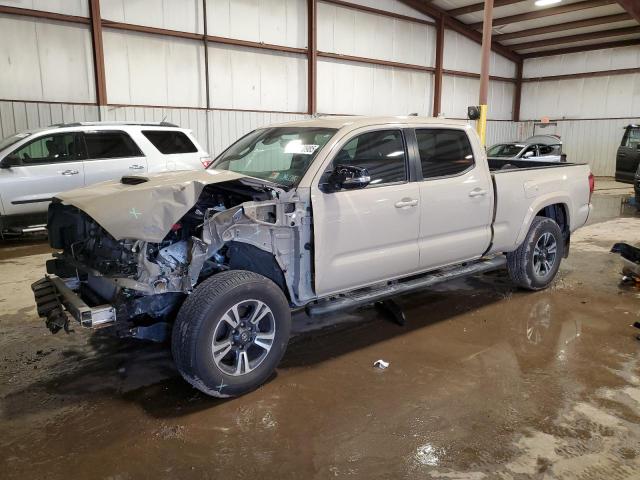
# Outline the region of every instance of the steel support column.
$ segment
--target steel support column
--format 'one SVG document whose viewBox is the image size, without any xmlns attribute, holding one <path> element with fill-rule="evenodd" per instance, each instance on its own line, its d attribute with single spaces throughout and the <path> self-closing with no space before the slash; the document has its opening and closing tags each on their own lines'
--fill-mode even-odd
<svg viewBox="0 0 640 480">
<path fill-rule="evenodd" d="M 516 64 L 517 71 L 516 74 L 516 80 L 514 93 L 512 117 L 514 122 L 520 122 L 520 115 L 521 95 L 522 85 L 523 65 L 523 61 L 521 61 Z"/>
<path fill-rule="evenodd" d="M 488 96 L 491 43 L 492 30 L 493 10 L 493 0 L 485 0 L 483 26 L 481 58 L 481 71 L 479 96 L 480 112 L 480 118 L 477 123 L 477 129 L 482 145 L 485 146 L 486 142 L 486 128 Z"/>
<path fill-rule="evenodd" d="M 102 26 L 100 10 L 100 0 L 89 0 L 92 41 L 92 46 L 95 77 L 96 103 L 100 106 L 107 104 L 106 81 L 104 59 L 104 53 L 102 31 Z"/>
<path fill-rule="evenodd" d="M 317 113 L 317 0 L 307 0 L 308 35 L 307 55 L 308 61 L 308 112 L 311 116 Z"/>
<path fill-rule="evenodd" d="M 443 15 L 441 15 L 437 18 L 436 51 L 435 63 L 434 86 L 433 117 L 437 117 L 442 112 L 441 107 L 442 86 L 443 74 L 443 60 L 444 42 L 445 20 Z"/>
</svg>

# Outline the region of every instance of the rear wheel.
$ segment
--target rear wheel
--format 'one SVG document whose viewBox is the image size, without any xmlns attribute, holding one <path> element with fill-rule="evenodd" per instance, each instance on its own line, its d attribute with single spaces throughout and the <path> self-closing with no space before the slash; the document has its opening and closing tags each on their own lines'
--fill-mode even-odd
<svg viewBox="0 0 640 480">
<path fill-rule="evenodd" d="M 177 368 L 185 379 L 195 387 L 207 394 L 218 397 L 226 397 L 240 395 L 256 388 L 267 380 L 275 369 L 285 352 L 290 332 L 291 315 L 287 300 L 278 286 L 266 277 L 247 271 L 228 271 L 213 276 L 202 283 L 184 303 L 178 314 L 172 336 L 172 351 Z"/>
<path fill-rule="evenodd" d="M 552 219 L 544 217 L 535 217 L 524 241 L 517 250 L 507 254 L 509 276 L 517 286 L 530 290 L 540 290 L 549 286 L 554 279 L 560 266 L 560 262 L 564 254 L 564 241 L 562 233 L 557 223 Z"/>
</svg>

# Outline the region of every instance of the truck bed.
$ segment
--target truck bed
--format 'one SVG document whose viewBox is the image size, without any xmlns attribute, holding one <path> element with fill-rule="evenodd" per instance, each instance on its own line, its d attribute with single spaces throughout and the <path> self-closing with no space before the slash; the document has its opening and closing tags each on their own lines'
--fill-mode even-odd
<svg viewBox="0 0 640 480">
<path fill-rule="evenodd" d="M 533 169 L 557 167 L 562 167 L 566 166 L 579 165 L 579 164 L 564 162 L 550 162 L 538 161 L 522 160 L 506 159 L 502 160 L 496 159 L 488 159 L 489 171 L 498 173 L 499 172 L 520 169 Z M 505 169 L 504 167 L 508 165 Z"/>
<path fill-rule="evenodd" d="M 495 192 L 495 210 L 493 226 L 493 238 L 490 253 L 496 253 L 513 250 L 522 240 L 532 220 L 545 205 L 556 204 L 564 205 L 571 232 L 584 224 L 588 218 L 590 207 L 589 175 L 591 170 L 587 164 L 523 161 L 512 161 L 488 160 Z M 499 169 L 508 163 L 514 166 L 507 169 Z"/>
</svg>

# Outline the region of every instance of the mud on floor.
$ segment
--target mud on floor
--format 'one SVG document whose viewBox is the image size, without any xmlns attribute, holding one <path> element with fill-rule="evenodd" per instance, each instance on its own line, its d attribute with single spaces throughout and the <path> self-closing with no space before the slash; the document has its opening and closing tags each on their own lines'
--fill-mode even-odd
<svg viewBox="0 0 640 480">
<path fill-rule="evenodd" d="M 49 250 L 43 245 L 32 245 L 0 258 L 0 432 L 0 470 L 3 478 L 248 478 L 351 478 L 518 479 L 640 479 L 640 345 L 630 324 L 639 318 L 640 291 L 619 285 L 619 260 L 607 252 L 613 241 L 640 242 L 640 219 L 626 218 L 591 224 L 572 238 L 571 252 L 553 289 L 531 294 L 514 290 L 504 274 L 490 274 L 402 298 L 409 325 L 403 328 L 386 321 L 374 308 L 333 318 L 326 329 L 314 329 L 311 320 L 298 315 L 297 332 L 277 373 L 263 388 L 241 398 L 223 401 L 207 398 L 179 379 L 166 347 L 114 340 L 104 332 L 50 335 L 35 314 L 29 284 L 40 276 Z M 391 363 L 386 370 L 373 369 L 372 362 L 381 358 Z"/>
</svg>

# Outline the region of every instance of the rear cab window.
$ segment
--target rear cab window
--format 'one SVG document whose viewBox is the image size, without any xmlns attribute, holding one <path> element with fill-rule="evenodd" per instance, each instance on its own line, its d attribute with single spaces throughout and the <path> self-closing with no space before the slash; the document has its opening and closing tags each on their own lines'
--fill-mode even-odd
<svg viewBox="0 0 640 480">
<path fill-rule="evenodd" d="M 416 134 L 421 166 L 422 175 L 424 180 L 459 175 L 471 169 L 475 164 L 474 158 L 470 142 L 465 131 L 454 129 L 437 129 L 417 129 Z"/>
<path fill-rule="evenodd" d="M 198 149 L 185 133 L 180 131 L 162 130 L 143 130 L 142 133 L 154 146 L 161 154 L 177 154 L 194 153 L 198 152 Z"/>
<path fill-rule="evenodd" d="M 125 131 L 111 130 L 101 130 L 97 131 L 89 131 L 83 132 L 87 150 L 87 155 L 89 159 L 102 159 L 121 158 L 140 157 L 144 156 L 141 150 L 129 135 Z"/>
</svg>

